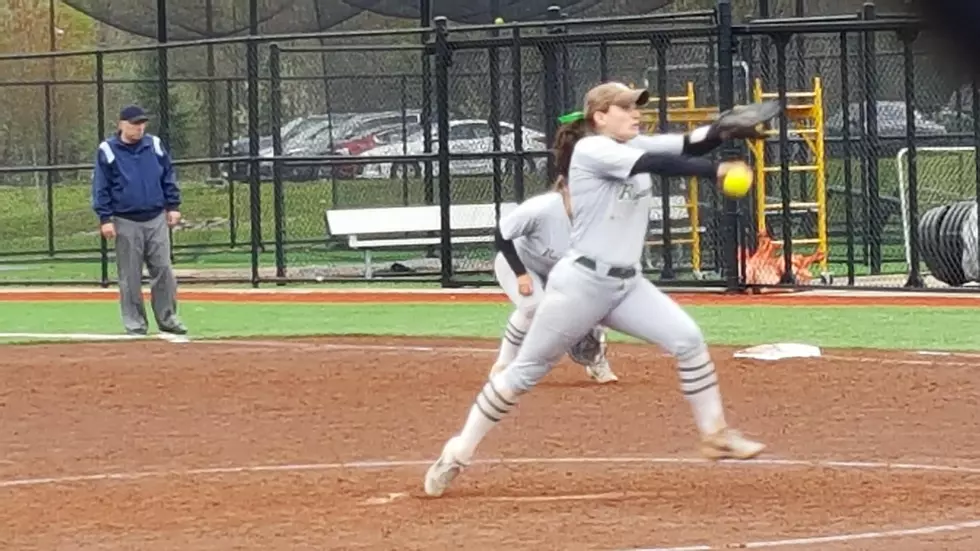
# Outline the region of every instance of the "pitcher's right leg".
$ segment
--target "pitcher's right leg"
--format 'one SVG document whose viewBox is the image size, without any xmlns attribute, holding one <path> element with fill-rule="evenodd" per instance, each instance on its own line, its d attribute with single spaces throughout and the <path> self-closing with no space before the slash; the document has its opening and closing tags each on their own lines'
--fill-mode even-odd
<svg viewBox="0 0 980 551">
<path fill-rule="evenodd" d="M 491 377 L 476 398 L 462 430 L 446 443 L 439 458 L 426 473 L 425 490 L 429 496 L 440 496 L 471 459 L 487 433 L 515 407 L 521 395 L 527 392 L 548 373 L 554 364 L 571 346 L 585 335 L 612 308 L 609 299 L 615 291 L 601 287 L 593 287 L 589 277 L 563 261 L 554 268 L 550 275 L 548 288 L 536 312 L 524 342 L 515 360 L 502 372 Z"/>
</svg>

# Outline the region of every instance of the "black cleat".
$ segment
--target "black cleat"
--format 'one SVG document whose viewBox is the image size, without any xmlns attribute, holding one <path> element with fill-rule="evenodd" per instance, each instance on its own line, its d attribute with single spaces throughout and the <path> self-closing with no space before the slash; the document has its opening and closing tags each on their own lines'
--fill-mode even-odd
<svg viewBox="0 0 980 551">
<path fill-rule="evenodd" d="M 169 326 L 161 326 L 159 331 L 166 333 L 177 335 L 186 335 L 188 332 L 187 328 L 181 323 L 177 323 L 177 324 Z"/>
</svg>

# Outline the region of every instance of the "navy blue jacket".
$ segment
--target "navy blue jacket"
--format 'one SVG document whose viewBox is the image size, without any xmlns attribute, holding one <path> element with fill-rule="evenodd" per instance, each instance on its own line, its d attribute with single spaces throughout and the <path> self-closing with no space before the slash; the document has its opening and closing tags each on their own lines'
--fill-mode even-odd
<svg viewBox="0 0 980 551">
<path fill-rule="evenodd" d="M 136 144 L 126 144 L 116 135 L 100 143 L 96 156 L 92 185 L 92 207 L 102 223 L 108 222 L 115 216 L 138 221 L 150 220 L 166 210 L 178 210 L 181 200 L 175 173 L 169 153 L 165 150 L 159 137 L 147 134 Z"/>
</svg>

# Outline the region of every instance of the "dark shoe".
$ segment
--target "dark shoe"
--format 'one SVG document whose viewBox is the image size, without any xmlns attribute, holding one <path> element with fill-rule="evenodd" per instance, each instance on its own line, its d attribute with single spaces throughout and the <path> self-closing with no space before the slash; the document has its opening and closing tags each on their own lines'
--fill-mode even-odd
<svg viewBox="0 0 980 551">
<path fill-rule="evenodd" d="M 187 328 L 181 323 L 176 324 L 171 326 L 160 326 L 160 331 L 166 333 L 178 335 L 186 335 L 188 332 Z"/>
<path fill-rule="evenodd" d="M 147 334 L 147 330 L 145 329 L 126 329 L 126 334 L 130 336 L 146 336 Z"/>
</svg>

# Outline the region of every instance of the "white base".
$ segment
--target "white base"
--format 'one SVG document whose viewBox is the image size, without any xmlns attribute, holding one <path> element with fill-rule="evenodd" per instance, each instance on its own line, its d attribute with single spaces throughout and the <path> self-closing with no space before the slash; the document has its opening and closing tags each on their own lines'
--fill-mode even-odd
<svg viewBox="0 0 980 551">
<path fill-rule="evenodd" d="M 804 358 L 821 357 L 821 352 L 819 348 L 811 345 L 795 343 L 776 343 L 772 344 L 765 344 L 756 346 L 742 350 L 736 351 L 733 356 L 737 358 L 745 358 L 772 361 L 791 358 Z"/>
</svg>

